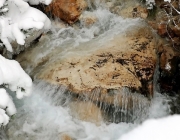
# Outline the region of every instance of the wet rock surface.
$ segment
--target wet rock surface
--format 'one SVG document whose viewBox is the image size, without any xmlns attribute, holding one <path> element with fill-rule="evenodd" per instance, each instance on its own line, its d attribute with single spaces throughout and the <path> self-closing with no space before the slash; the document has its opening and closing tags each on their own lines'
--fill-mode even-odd
<svg viewBox="0 0 180 140">
<path fill-rule="evenodd" d="M 170 102 L 172 114 L 179 114 L 180 112 L 179 104 L 180 98 L 180 80 L 179 82 L 180 76 L 180 52 L 178 51 L 170 45 L 165 45 L 167 46 L 161 46 L 159 50 L 159 69 L 160 73 L 159 78 L 160 91 L 162 94 L 166 94 L 170 96 L 171 97 L 171 101 Z"/>
<path fill-rule="evenodd" d="M 87 6 L 87 5 L 86 1 L 82 0 L 53 0 L 52 3 L 45 8 L 45 11 L 48 12 L 53 16 L 61 19 L 62 20 L 63 20 L 68 23 L 71 24 L 78 20 L 83 11 Z"/>
<path fill-rule="evenodd" d="M 171 103 L 170 101 L 171 106 L 172 114 L 180 113 L 179 103 L 180 87 L 180 81 L 179 83 L 180 73 L 180 26 L 179 22 L 180 16 L 178 12 L 180 10 L 179 7 L 179 1 L 171 1 L 171 3 L 162 1 L 156 1 L 157 5 L 157 10 L 155 15 L 154 20 L 149 22 L 151 26 L 155 29 L 161 38 L 159 39 L 162 40 L 162 44 L 159 48 L 158 52 L 159 56 L 159 69 L 160 73 L 158 82 L 159 82 L 160 89 L 160 93 L 169 95 L 172 99 Z"/>
<path fill-rule="evenodd" d="M 82 44 L 76 48 L 72 48 L 65 56 L 61 56 L 62 49 L 54 49 L 44 58 L 37 61 L 36 58 L 32 58 L 31 55 L 35 55 L 38 48 L 33 48 L 23 54 L 18 56 L 18 60 L 25 69 L 29 69 L 27 63 L 28 61 L 30 67 L 34 67 L 29 74 L 36 79 L 42 80 L 54 85 L 65 86 L 72 95 L 74 95 L 77 100 L 84 100 L 92 102 L 102 110 L 103 117 L 106 121 L 118 123 L 122 121 L 127 122 L 135 120 L 134 116 L 137 112 L 138 116 L 145 113 L 144 112 L 150 104 L 148 98 L 144 98 L 144 96 L 151 98 L 153 95 L 153 79 L 156 63 L 156 40 L 151 30 L 146 27 L 138 27 L 137 25 L 136 30 L 132 31 L 128 30 L 125 35 L 117 35 L 112 38 L 101 43 L 101 47 L 97 47 L 98 43 L 92 42 L 88 42 L 88 48 L 86 43 Z M 58 53 L 60 57 L 57 57 Z"/>
<path fill-rule="evenodd" d="M 69 86 L 70 89 L 78 93 L 81 93 L 85 91 L 91 91 L 96 88 L 100 87 L 106 89 L 118 89 L 124 87 L 128 87 L 133 91 L 137 91 L 149 97 L 153 95 L 152 83 L 156 60 L 155 48 L 156 48 L 154 40 L 150 30 L 142 28 L 144 29 L 138 29 L 138 33 L 130 35 L 126 37 L 116 36 L 114 39 L 103 46 L 103 49 L 99 49 L 89 55 L 79 56 L 69 56 L 59 62 L 54 62 L 54 64 L 47 64 L 46 67 L 37 77 L 41 79 L 46 80 L 55 84 L 64 85 Z"/>
<path fill-rule="evenodd" d="M 74 48 L 74 46 L 69 49 L 68 42 L 63 49 L 60 45 L 56 48 L 54 47 L 47 52 L 47 48 L 52 46 L 43 47 L 43 42 L 47 40 L 51 41 L 51 39 L 45 36 L 40 39 L 39 48 L 31 48 L 24 53 L 18 56 L 17 60 L 21 63 L 22 67 L 35 79 L 42 80 L 54 85 L 63 86 L 67 87 L 68 91 L 73 95 L 77 102 L 72 105 L 74 107 L 73 111 L 82 106 L 82 101 L 90 102 L 94 104 L 94 108 L 101 111 L 103 117 L 97 118 L 98 111 L 93 112 L 92 120 L 83 115 L 90 113 L 88 112 L 84 113 L 77 111 L 76 113 L 77 118 L 87 121 L 93 122 L 98 124 L 101 119 L 110 122 L 130 122 L 136 120 L 136 116 L 144 115 L 150 104 L 149 98 L 153 97 L 153 77 L 157 60 L 156 50 L 157 48 L 156 36 L 148 26 L 143 21 L 141 25 L 133 26 L 125 31 L 121 34 L 117 33 L 116 35 L 112 36 L 107 35 L 106 39 L 100 40 L 100 35 L 88 42 L 82 43 Z M 147 11 L 142 6 L 137 5 L 133 2 L 129 11 L 126 14 L 127 9 L 123 5 L 124 13 L 122 9 L 121 14 L 123 17 L 142 18 L 147 18 Z M 84 24 L 86 28 L 90 28 L 100 20 L 97 17 L 92 11 L 86 11 L 81 15 L 80 20 Z M 78 14 L 78 18 L 72 20 L 70 19 L 64 19 L 70 24 L 74 22 L 79 18 L 80 14 Z M 78 26 L 74 25 L 73 28 L 79 28 Z M 66 51 L 62 50 L 67 47 Z M 42 51 L 42 53 L 38 53 Z"/>
<path fill-rule="evenodd" d="M 107 8 L 109 8 L 111 12 L 116 14 L 125 18 L 139 18 L 137 17 L 145 19 L 148 17 L 148 12 L 147 8 L 142 4 L 144 3 L 141 3 L 135 0 L 134 1 L 130 0 L 115 0 L 117 1 L 110 0 L 106 0 L 104 1 L 106 4 Z"/>
<path fill-rule="evenodd" d="M 71 102 L 69 105 L 69 107 L 71 111 L 71 115 L 76 118 L 81 120 L 91 122 L 97 125 L 100 125 L 103 121 L 102 112 L 101 114 L 101 109 L 96 106 L 96 105 L 89 101 L 90 102 L 86 101 L 73 101 L 75 102 Z"/>
<path fill-rule="evenodd" d="M 171 95 L 173 95 L 178 92 L 179 92 L 180 83 L 179 82 L 180 75 L 179 74 L 180 67 L 179 69 L 180 59 L 179 52 L 175 50 L 172 46 L 162 46 L 159 51 L 160 61 L 160 84 L 161 88 L 160 88 L 162 92 L 167 93 Z"/>
</svg>

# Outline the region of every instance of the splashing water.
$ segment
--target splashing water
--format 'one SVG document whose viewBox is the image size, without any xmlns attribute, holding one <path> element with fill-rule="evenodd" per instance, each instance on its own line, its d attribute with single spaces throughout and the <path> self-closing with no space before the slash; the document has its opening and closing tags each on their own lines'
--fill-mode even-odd
<svg viewBox="0 0 180 140">
<path fill-rule="evenodd" d="M 143 96 L 136 94 L 131 95 L 128 91 L 124 92 L 123 97 L 114 99 L 114 107 L 110 109 L 109 107 L 100 104 L 99 107 L 106 112 L 109 110 L 113 110 L 113 112 L 109 112 L 110 116 L 108 121 L 116 122 L 119 115 L 122 116 L 121 112 L 125 112 L 125 119 L 118 121 L 125 121 L 118 123 L 111 123 L 109 124 L 102 121 L 99 126 L 89 122 L 82 121 L 71 116 L 71 111 L 68 105 L 74 98 L 72 94 L 64 87 L 53 86 L 43 82 L 44 81 L 35 81 L 34 84 L 32 96 L 24 99 L 25 100 L 18 100 L 14 99 L 17 109 L 17 113 L 7 127 L 7 135 L 9 140 L 60 140 L 62 135 L 66 134 L 75 140 L 116 140 L 123 134 L 129 131 L 146 119 L 151 118 L 162 117 L 168 115 L 170 111 L 168 104 L 168 98 L 158 93 L 156 93 L 150 104 Z M 27 56 L 31 61 L 33 63 L 26 67 L 26 72 L 31 73 L 34 69 L 34 67 L 38 65 L 43 59 L 49 59 L 49 63 L 70 53 L 73 55 L 75 50 L 80 49 L 83 47 L 87 53 L 98 48 L 96 47 L 101 47 L 105 40 L 111 40 L 116 34 L 126 34 L 126 30 L 130 29 L 135 26 L 140 26 L 144 23 L 139 19 L 124 19 L 113 14 L 107 10 L 100 7 L 92 12 L 97 16 L 97 22 L 91 26 L 87 27 L 81 23 L 77 29 L 70 27 L 59 28 L 53 27 L 51 35 L 43 37 L 44 39 L 38 43 L 31 56 Z M 126 112 L 128 100 L 132 101 L 132 109 L 130 112 Z M 122 108 L 118 108 L 118 102 L 122 99 Z M 133 121 L 133 123 L 128 122 L 127 116 L 130 116 Z M 120 91 L 113 91 L 117 96 Z M 138 104 L 135 102 L 139 99 Z M 89 41 L 92 44 L 88 45 Z"/>
<path fill-rule="evenodd" d="M 10 140 L 26 140 L 24 139 L 31 140 L 49 140 L 51 139 L 56 140 L 60 139 L 60 135 L 66 134 L 75 139 L 80 140 L 115 140 L 119 138 L 123 134 L 135 127 L 138 123 L 124 123 L 122 122 L 118 124 L 113 123 L 109 124 L 102 122 L 100 126 L 96 126 L 95 124 L 88 122 L 82 121 L 72 117 L 70 114 L 70 111 L 67 105 L 73 97 L 65 91 L 68 90 L 64 87 L 60 87 L 49 85 L 43 82 L 35 82 L 33 89 L 33 93 L 31 97 L 27 98 L 23 101 L 15 100 L 15 102 L 18 108 L 17 113 L 15 117 L 8 126 L 8 131 L 7 136 L 8 134 Z M 163 98 L 163 96 L 157 93 L 156 93 L 148 112 L 149 118 L 156 117 L 160 117 L 168 115 L 168 108 L 167 99 Z M 163 110 L 161 107 L 161 114 L 159 111 L 159 107 L 163 105 Z M 141 120 L 143 118 L 137 118 L 137 120 Z"/>
</svg>

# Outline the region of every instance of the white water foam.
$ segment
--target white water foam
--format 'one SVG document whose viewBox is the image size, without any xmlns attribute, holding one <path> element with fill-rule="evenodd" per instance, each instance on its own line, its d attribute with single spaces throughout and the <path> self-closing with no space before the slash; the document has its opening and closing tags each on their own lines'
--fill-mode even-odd
<svg viewBox="0 0 180 140">
<path fill-rule="evenodd" d="M 47 84 L 42 82 L 40 82 L 35 84 L 33 89 L 33 93 L 31 97 L 27 98 L 23 101 L 16 100 L 15 103 L 18 102 L 17 107 L 17 114 L 8 125 L 8 132 L 9 140 L 58 140 L 62 134 L 66 134 L 77 140 L 115 140 L 119 138 L 123 134 L 129 131 L 138 125 L 134 123 L 121 123 L 117 124 L 113 123 L 109 124 L 103 123 L 99 126 L 96 126 L 95 124 L 79 120 L 72 117 L 69 112 L 69 108 L 66 106 L 71 98 L 70 95 L 63 95 L 66 89 L 64 88 L 60 88 L 53 86 Z M 167 99 L 161 95 L 157 94 L 152 101 L 152 104 L 149 111 L 149 118 L 160 117 L 166 116 L 169 113 Z M 161 113 L 159 112 L 159 108 L 161 108 Z"/>
<path fill-rule="evenodd" d="M 95 124 L 79 120 L 74 118 L 70 115 L 70 111 L 67 105 L 72 96 L 64 96 L 63 94 L 66 89 L 53 86 L 47 84 L 42 82 L 34 83 L 34 86 L 32 96 L 21 101 L 19 100 L 14 100 L 17 107 L 17 113 L 8 126 L 8 130 L 7 134 L 10 140 L 58 140 L 62 134 L 66 134 L 70 136 L 75 140 L 115 140 L 125 133 L 131 130 L 139 124 L 137 123 L 121 123 L 117 124 L 113 123 L 109 124 L 103 123 L 99 126 L 96 126 Z M 71 27 L 67 27 L 59 29 L 54 28 L 52 31 L 53 34 L 49 36 L 44 36 L 42 41 L 38 43 L 32 56 L 30 56 L 31 62 L 36 63 L 42 59 L 48 56 L 53 50 L 57 48 L 62 51 L 58 51 L 57 55 L 49 56 L 52 60 L 58 57 L 62 57 L 68 53 L 73 53 L 73 48 L 77 48 L 79 44 L 84 47 L 86 47 L 86 52 L 91 46 L 97 47 L 101 47 L 105 40 L 110 40 L 114 35 L 119 34 L 124 34 L 127 29 L 131 28 L 135 25 L 144 24 L 138 19 L 124 19 L 115 15 L 104 9 L 99 8 L 93 11 L 95 15 L 97 15 L 98 20 L 95 24 L 89 27 L 85 27 L 83 26 L 77 29 Z M 140 121 L 150 118 L 157 118 L 165 116 L 169 114 L 169 110 L 168 101 L 166 97 L 155 92 L 155 96 L 152 100 L 152 104 L 147 112 L 149 113 L 139 118 L 137 117 Z M 30 72 L 34 69 L 33 64 L 32 67 L 30 66 L 25 70 Z M 87 45 L 92 40 L 95 44 Z"/>
<path fill-rule="evenodd" d="M 33 48 L 32 52 L 30 51 L 26 57 L 26 59 L 30 59 L 31 62 L 26 70 L 26 72 L 31 73 L 34 67 L 38 65 L 43 59 L 48 59 L 51 63 L 56 60 L 61 58 L 64 57 L 69 54 L 73 55 L 78 53 L 78 55 L 82 55 L 82 54 L 87 53 L 89 53 L 94 50 L 98 49 L 103 46 L 104 43 L 110 40 L 116 35 L 120 34 L 122 35 L 126 35 L 127 30 L 132 29 L 136 29 L 141 26 L 145 24 L 144 23 L 143 21 L 137 18 L 138 19 L 125 19 L 121 17 L 111 13 L 108 10 L 100 8 L 98 9 L 93 11 L 92 13 L 97 16 L 97 21 L 92 25 L 88 27 L 84 26 L 81 22 L 77 27 L 77 28 L 69 26 L 64 26 L 60 28 L 59 27 L 58 25 L 52 27 L 52 34 L 48 35 L 42 36 L 39 43 L 34 47 Z M 83 50 L 83 53 L 81 51 L 79 54 L 78 50 Z"/>
</svg>

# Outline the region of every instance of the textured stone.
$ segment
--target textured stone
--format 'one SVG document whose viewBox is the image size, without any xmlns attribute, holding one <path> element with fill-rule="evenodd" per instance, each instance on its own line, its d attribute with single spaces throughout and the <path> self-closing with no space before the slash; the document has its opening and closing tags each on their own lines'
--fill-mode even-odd
<svg viewBox="0 0 180 140">
<path fill-rule="evenodd" d="M 85 121 L 91 122 L 97 124 L 95 125 L 100 125 L 101 123 L 102 121 L 103 123 L 103 119 L 100 108 L 99 108 L 94 104 L 92 102 L 84 101 L 77 101 L 75 102 L 71 102 L 69 106 L 71 111 L 71 115 L 78 119 Z"/>
<path fill-rule="evenodd" d="M 51 4 L 48 6 L 47 6 L 45 11 L 48 12 L 49 12 L 55 17 L 60 18 L 60 19 L 65 21 L 70 24 L 74 23 L 75 22 L 79 19 L 79 17 L 84 9 L 88 6 L 87 5 L 86 1 L 82 0 L 53 0 Z"/>
<path fill-rule="evenodd" d="M 175 48 L 170 44 L 168 45 L 162 45 L 159 49 L 159 63 L 160 75 L 159 79 L 160 85 L 161 89 L 160 87 L 162 93 L 167 93 L 171 95 L 173 95 L 179 92 L 180 90 L 180 84 L 179 80 L 180 76 L 180 56 L 179 50 L 178 52 L 176 48 Z"/>
<path fill-rule="evenodd" d="M 148 10 L 146 8 L 139 5 L 140 6 L 135 7 L 132 12 L 134 18 L 135 17 L 139 17 L 145 19 L 148 17 Z"/>
<path fill-rule="evenodd" d="M 152 83 L 156 60 L 155 47 L 155 43 L 151 31 L 143 28 L 137 32 L 126 37 L 124 36 L 117 36 L 109 42 L 104 45 L 103 49 L 99 49 L 94 52 L 90 55 L 78 56 L 69 56 L 59 62 L 58 61 L 47 65 L 45 69 L 39 74 L 38 78 L 46 80 L 52 83 L 61 85 L 61 84 L 69 86 L 74 92 L 80 93 L 86 91 L 91 91 L 95 88 L 99 87 L 107 89 L 118 89 L 123 87 L 127 87 L 134 90 L 138 91 L 149 96 L 154 93 L 150 93 L 151 89 L 148 89 L 148 85 Z"/>
<path fill-rule="evenodd" d="M 67 87 L 69 93 L 70 93 L 78 100 L 84 99 L 84 100 L 93 102 L 99 107 L 107 113 L 107 116 L 111 114 L 112 117 L 107 117 L 108 121 L 118 122 L 121 121 L 128 121 L 133 116 L 134 110 L 141 110 L 138 114 L 139 117 L 143 109 L 147 110 L 149 103 L 148 99 L 143 96 L 153 97 L 153 79 L 156 63 L 156 48 L 157 43 L 153 33 L 146 25 L 140 24 L 142 25 L 133 27 L 135 30 L 130 29 L 123 33 L 118 34 L 112 37 L 111 35 L 107 35 L 105 39 L 99 40 L 100 38 L 83 43 L 76 47 L 66 45 L 65 48 L 57 47 L 49 51 L 45 57 L 40 57 L 38 51 L 47 53 L 47 47 L 41 47 L 43 48 L 35 47 L 33 48 L 23 54 L 18 56 L 18 60 L 22 66 L 26 70 L 30 71 L 30 75 L 36 79 L 45 81 L 51 84 Z M 121 111 L 122 107 L 129 111 L 123 114 Z M 113 108 L 117 112 L 112 115 Z M 48 39 L 43 37 L 41 41 Z M 64 52 L 63 49 L 69 50 Z M 42 46 L 41 43 L 38 46 Z"/>
</svg>

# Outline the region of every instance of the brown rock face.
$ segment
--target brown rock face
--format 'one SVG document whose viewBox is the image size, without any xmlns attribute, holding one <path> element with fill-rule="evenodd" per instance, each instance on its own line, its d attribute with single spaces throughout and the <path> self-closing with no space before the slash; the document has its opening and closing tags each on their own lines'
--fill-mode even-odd
<svg viewBox="0 0 180 140">
<path fill-rule="evenodd" d="M 180 102 L 180 65 L 180 52 L 171 45 L 169 44 L 170 45 L 165 45 L 160 47 L 159 52 L 159 62 L 160 68 L 159 66 L 160 74 L 159 79 L 160 89 L 161 93 L 164 93 L 177 98 L 172 98 L 170 102 L 171 108 L 171 113 L 174 114 L 179 114 L 180 112 L 179 104 Z"/>
<path fill-rule="evenodd" d="M 136 30 L 129 30 L 114 36 L 107 34 L 105 39 L 100 37 L 94 40 L 83 43 L 76 47 L 69 47 L 69 49 L 67 44 L 64 48 L 58 47 L 50 51 L 46 57 L 38 59 L 35 55 L 39 56 L 38 54 L 39 50 L 42 51 L 39 47 L 34 48 L 19 56 L 18 60 L 25 69 L 28 68 L 34 67 L 30 73 L 35 79 L 42 80 L 54 85 L 63 86 L 67 87 L 68 91 L 78 100 L 82 101 L 83 100 L 89 101 L 95 103 L 100 109 L 104 110 L 103 114 L 106 113 L 106 120 L 115 122 L 126 121 L 128 122 L 135 113 L 138 113 L 138 117 L 149 104 L 149 100 L 142 95 L 153 97 L 153 78 L 156 62 L 156 41 L 152 32 L 146 25 L 142 25 L 133 27 Z M 83 113 L 77 111 L 78 114 L 83 114 L 81 117 L 87 119 L 83 115 L 90 114 L 89 112 Z M 129 110 L 122 113 L 121 109 Z M 81 103 L 76 103 L 77 106 L 82 106 Z M 141 110 L 140 112 L 136 112 L 133 110 Z M 48 48 L 44 48 L 46 53 Z M 30 64 L 27 67 L 27 62 Z M 116 111 L 114 114 L 112 110 Z"/>
<path fill-rule="evenodd" d="M 134 8 L 132 12 L 134 18 L 135 17 L 140 17 L 144 19 L 146 19 L 148 16 L 148 10 L 146 8 L 141 6 L 138 6 Z"/>
<path fill-rule="evenodd" d="M 143 28 L 138 30 L 138 33 L 129 33 L 129 36 L 125 37 L 120 35 L 115 37 L 110 41 L 103 45 L 103 49 L 99 49 L 89 55 L 77 56 L 68 56 L 64 59 L 50 64 L 47 64 L 45 69 L 39 73 L 38 78 L 43 79 L 52 83 L 60 85 L 65 85 L 69 87 L 72 91 L 77 93 L 81 93 L 85 91 L 91 91 L 96 88 L 100 87 L 106 89 L 118 89 L 123 87 L 127 87 L 134 91 L 134 90 L 148 96 L 152 96 L 152 91 L 151 87 L 153 77 L 156 60 L 155 49 L 155 43 L 152 35 L 148 29 Z"/>
<path fill-rule="evenodd" d="M 167 94 L 173 95 L 177 94 L 180 90 L 180 81 L 179 83 L 180 75 L 180 53 L 174 48 L 170 45 L 165 45 L 167 46 L 161 46 L 159 50 L 159 55 L 160 59 L 159 63 L 160 69 L 160 76 L 159 80 L 161 88 L 161 92 L 164 93 L 169 93 Z"/>
<path fill-rule="evenodd" d="M 91 122 L 97 124 L 95 125 L 100 125 L 101 123 L 102 121 L 103 123 L 103 119 L 100 108 L 99 108 L 94 104 L 91 102 L 86 102 L 81 101 L 77 102 L 71 102 L 69 106 L 70 107 L 72 116 L 73 116 L 81 120 Z"/>
<path fill-rule="evenodd" d="M 65 21 L 70 24 L 75 23 L 73 22 L 77 21 L 83 10 L 87 7 L 87 3 L 83 0 L 53 0 L 51 4 L 50 5 L 46 7 L 46 12 L 50 12 L 53 16 L 57 17 Z"/>
<path fill-rule="evenodd" d="M 167 2 L 159 1 L 157 1 L 157 11 L 158 11 L 155 16 L 155 19 L 153 21 L 149 22 L 151 26 L 155 29 L 160 36 L 166 38 L 164 37 L 169 38 L 169 41 L 173 43 L 174 46 L 179 47 L 180 43 L 180 21 L 179 23 L 180 16 L 178 12 L 176 11 L 179 11 L 179 1 L 171 1 L 171 3 Z"/>
</svg>

